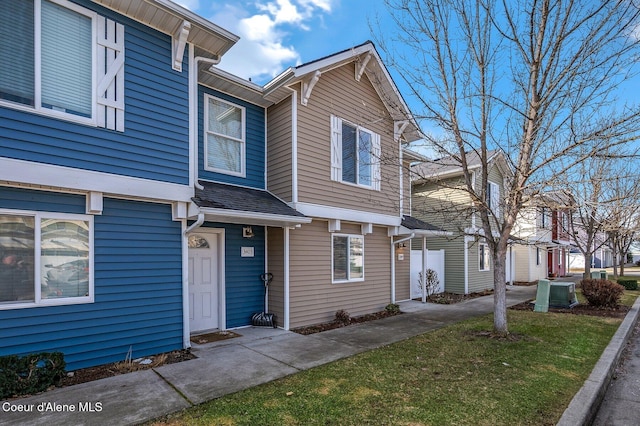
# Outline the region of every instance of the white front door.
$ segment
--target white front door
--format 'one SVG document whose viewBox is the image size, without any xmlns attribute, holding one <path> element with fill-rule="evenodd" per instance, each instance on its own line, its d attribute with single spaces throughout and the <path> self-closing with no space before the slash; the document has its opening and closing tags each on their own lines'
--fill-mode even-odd
<svg viewBox="0 0 640 426">
<path fill-rule="evenodd" d="M 204 233 L 190 234 L 188 255 L 189 269 L 189 303 L 190 333 L 219 328 L 219 287 L 218 272 L 219 268 L 218 245 L 219 234 L 214 233 Z"/>
</svg>

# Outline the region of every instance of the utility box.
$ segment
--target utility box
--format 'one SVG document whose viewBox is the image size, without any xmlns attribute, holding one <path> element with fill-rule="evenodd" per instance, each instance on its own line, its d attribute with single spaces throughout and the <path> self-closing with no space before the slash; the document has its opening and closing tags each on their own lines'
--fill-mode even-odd
<svg viewBox="0 0 640 426">
<path fill-rule="evenodd" d="M 608 275 L 606 270 L 600 270 L 600 279 L 606 280 L 608 279 Z"/>
<path fill-rule="evenodd" d="M 550 284 L 549 297 L 549 306 L 559 308 L 571 308 L 577 305 L 578 303 L 575 290 L 575 283 L 571 282 L 554 282 Z"/>
</svg>

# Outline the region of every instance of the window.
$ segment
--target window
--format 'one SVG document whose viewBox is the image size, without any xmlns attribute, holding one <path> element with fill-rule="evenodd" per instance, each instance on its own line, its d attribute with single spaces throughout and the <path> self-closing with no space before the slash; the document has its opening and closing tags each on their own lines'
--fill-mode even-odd
<svg viewBox="0 0 640 426">
<path fill-rule="evenodd" d="M 373 189 L 380 190 L 380 136 L 366 129 L 349 123 L 333 115 L 331 119 L 332 135 L 331 145 L 332 169 L 331 174 L 332 180 L 349 183 Z"/>
<path fill-rule="evenodd" d="M 493 213 L 495 217 L 500 217 L 500 195 L 499 188 L 498 184 L 492 182 L 488 182 L 487 189 L 487 195 L 486 193 L 487 200 L 487 204 L 489 208 Z"/>
<path fill-rule="evenodd" d="M 205 94 L 205 163 L 205 169 L 217 172 L 239 176 L 245 176 L 245 109 L 241 107 Z"/>
<path fill-rule="evenodd" d="M 0 211 L 0 309 L 93 302 L 92 233 L 93 217 L 82 215 L 69 215 L 50 213 L 19 213 L 8 211 Z"/>
<path fill-rule="evenodd" d="M 537 247 L 536 250 L 536 265 L 541 265 L 542 263 L 542 253 L 541 249 Z"/>
<path fill-rule="evenodd" d="M 364 237 L 359 235 L 332 235 L 332 257 L 333 261 L 332 282 L 341 282 L 364 281 Z"/>
<path fill-rule="evenodd" d="M 488 245 L 484 243 L 480 243 L 479 246 L 479 270 L 482 271 L 489 271 L 490 269 L 489 250 Z"/>
<path fill-rule="evenodd" d="M 88 124 L 97 124 L 102 127 L 124 131 L 124 88 L 123 68 L 124 58 L 124 27 L 66 0 L 14 0 L 0 2 L 0 102 L 5 105 Z"/>
</svg>

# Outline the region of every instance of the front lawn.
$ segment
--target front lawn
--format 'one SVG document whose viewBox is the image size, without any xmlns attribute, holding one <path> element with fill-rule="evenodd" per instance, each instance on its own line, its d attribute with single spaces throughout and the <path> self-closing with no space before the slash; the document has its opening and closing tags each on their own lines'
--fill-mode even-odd
<svg viewBox="0 0 640 426">
<path fill-rule="evenodd" d="M 550 425 L 555 424 L 596 363 L 621 321 L 613 318 L 509 310 L 508 314 L 511 339 L 499 339 L 491 336 L 492 316 L 488 315 L 463 322 L 385 347 L 322 366 L 206 403 L 153 423 L 157 425 L 195 424 L 236 425 L 414 425 L 511 425 L 515 424 Z"/>
</svg>

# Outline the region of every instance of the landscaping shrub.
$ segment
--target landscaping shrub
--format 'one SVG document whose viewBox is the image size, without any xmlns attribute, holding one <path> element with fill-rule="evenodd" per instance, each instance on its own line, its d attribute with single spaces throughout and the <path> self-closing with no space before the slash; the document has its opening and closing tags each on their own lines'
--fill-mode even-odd
<svg viewBox="0 0 640 426">
<path fill-rule="evenodd" d="M 345 310 L 341 309 L 342 310 L 338 310 L 335 314 L 335 321 L 341 324 L 346 325 L 350 324 L 351 320 L 350 314 Z"/>
<path fill-rule="evenodd" d="M 53 385 L 57 385 L 65 373 L 66 364 L 64 360 L 64 355 L 59 352 L 54 352 L 48 353 L 45 352 L 41 353 L 30 354 L 22 357 L 14 355 L 0 356 L 0 399 L 16 396 L 36 393 L 44 391 Z"/>
<path fill-rule="evenodd" d="M 638 289 L 638 285 L 637 280 L 629 279 L 619 279 L 617 282 L 618 284 L 623 286 L 625 289 L 630 290 L 636 290 Z"/>
<path fill-rule="evenodd" d="M 385 311 L 386 311 L 391 314 L 396 314 L 400 313 L 400 307 L 398 304 L 390 303 L 385 307 Z"/>
<path fill-rule="evenodd" d="M 613 308 L 617 307 L 624 292 L 624 288 L 623 286 L 604 279 L 585 279 L 580 282 L 580 286 L 583 294 L 587 300 L 589 304 L 595 307 L 604 307 Z"/>
</svg>

